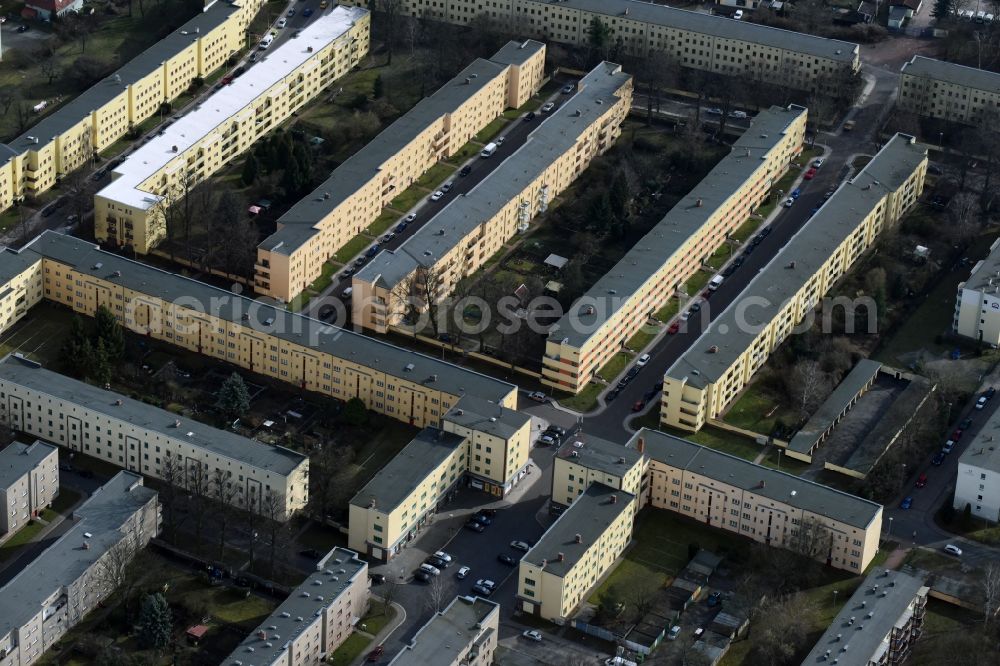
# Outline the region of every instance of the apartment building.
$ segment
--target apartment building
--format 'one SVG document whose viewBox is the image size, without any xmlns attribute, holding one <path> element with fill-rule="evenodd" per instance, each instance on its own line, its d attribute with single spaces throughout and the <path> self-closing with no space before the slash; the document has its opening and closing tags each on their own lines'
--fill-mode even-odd
<svg viewBox="0 0 1000 666">
<path fill-rule="evenodd" d="M 525 143 L 471 190 L 453 200 L 394 251 L 382 251 L 353 277 L 352 321 L 382 333 L 402 321 L 412 298 L 422 307 L 426 292 L 414 283 L 432 280 L 436 298 L 441 299 L 449 295 L 459 280 L 474 273 L 514 235 L 527 229 L 530 219 L 546 210 L 551 200 L 567 188 L 592 159 L 613 146 L 631 104 L 632 80 L 618 65 L 603 61 L 579 82 L 575 93 L 549 114 L 530 134 Z"/>
<path fill-rule="evenodd" d="M 413 538 L 437 510 L 440 503 L 464 478 L 468 463 L 468 448 L 464 437 L 429 426 L 421 431 L 352 498 L 349 509 L 348 547 L 376 561 L 389 561 Z"/>
<path fill-rule="evenodd" d="M 260 512 L 265 496 L 273 492 L 280 497 L 282 509 L 279 518 L 285 521 L 308 503 L 309 460 L 306 456 L 285 448 L 255 441 L 226 430 L 217 429 L 112 391 L 102 389 L 45 369 L 35 362 L 19 356 L 8 355 L 0 361 L 0 421 L 6 426 L 137 473 L 161 480 L 173 475 L 174 482 L 193 491 L 199 488 L 209 495 L 223 477 L 235 493 L 235 501 L 238 506 Z"/>
<path fill-rule="evenodd" d="M 859 574 L 865 569 L 877 552 L 882 520 L 882 505 L 660 432 L 643 428 L 625 445 L 643 454 L 648 461 L 645 484 L 649 494 L 647 501 L 650 506 L 675 512 L 712 527 L 728 531 L 773 547 L 816 551 L 816 559 L 836 568 Z M 807 525 L 807 533 L 799 534 L 802 525 Z"/>
<path fill-rule="evenodd" d="M 875 241 L 882 230 L 895 223 L 918 198 L 923 189 L 927 165 L 927 148 L 910 136 L 897 134 L 885 144 L 872 161 L 834 193 L 745 288 L 740 298 L 733 302 L 709 325 L 695 343 L 671 365 L 665 373 L 661 409 L 661 423 L 694 432 L 719 415 L 745 387 L 756 370 L 806 316 L 812 312 L 837 281 Z"/>
<path fill-rule="evenodd" d="M 643 508 L 646 493 L 643 483 L 646 470 L 646 461 L 643 454 L 634 449 L 587 434 L 579 432 L 567 437 L 554 456 L 551 498 L 553 504 L 558 510 L 567 507 L 593 483 L 600 483 L 608 487 L 624 491 L 636 497 L 636 510 Z"/>
<path fill-rule="evenodd" d="M 142 476 L 123 470 L 93 493 L 73 514 L 68 530 L 0 588 L 0 666 L 27 666 L 38 661 L 41 655 L 112 593 L 114 589 L 102 567 L 109 557 L 132 557 L 159 533 L 160 511 L 156 492 L 142 485 Z"/>
<path fill-rule="evenodd" d="M 137 150 L 112 172 L 112 182 L 95 195 L 95 236 L 99 241 L 132 249 L 139 254 L 146 254 L 165 237 L 169 207 L 179 204 L 194 185 L 204 180 L 243 153 L 260 138 L 275 128 L 359 62 L 369 51 L 370 14 L 359 8 L 337 7 L 313 21 L 250 67 L 248 72 L 210 95 L 196 107 Z"/>
<path fill-rule="evenodd" d="M 1000 117 L 1000 74 L 993 72 L 920 56 L 915 56 L 902 66 L 897 101 L 897 109 L 925 116 L 970 125 L 986 125 L 995 126 Z"/>
<path fill-rule="evenodd" d="M 0 451 L 0 537 L 0 544 L 11 536 L 51 504 L 59 492 L 58 448 L 38 441 L 28 444 L 16 441 Z"/>
<path fill-rule="evenodd" d="M 0 251 L 0 276 L 10 276 L 21 267 L 21 278 L 9 278 L 8 285 L 20 280 L 20 296 L 25 297 L 11 316 L 11 322 L 42 298 L 60 304 L 79 314 L 93 316 L 99 306 L 107 306 L 127 329 L 295 386 L 344 401 L 357 396 L 370 409 L 415 426 L 438 425 L 442 416 L 464 395 L 472 395 L 509 408 L 516 406 L 516 387 L 508 383 L 256 301 L 104 251 L 91 243 L 53 232 L 44 232 L 19 251 Z"/>
<path fill-rule="evenodd" d="M 636 509 L 636 497 L 630 493 L 598 483 L 592 483 L 549 528 L 519 563 L 516 601 L 518 610 L 560 624 L 568 620 L 590 590 L 611 567 L 631 540 L 633 521 Z"/>
<path fill-rule="evenodd" d="M 1000 412 L 993 411 L 968 445 L 959 460 L 953 506 L 961 512 L 969 505 L 973 515 L 991 522 L 1000 522 L 1000 454 L 994 441 L 996 436 L 1000 434 Z"/>
<path fill-rule="evenodd" d="M 255 273 L 255 290 L 262 294 L 289 301 L 322 274 L 323 263 L 350 240 L 375 221 L 389 203 L 439 161 L 453 155 L 507 107 L 521 107 L 541 85 L 544 75 L 545 45 L 536 41 L 509 42 L 489 60 L 478 59 L 432 95 L 423 100 L 336 169 L 329 178 L 279 219 L 277 231 L 259 245 Z"/>
<path fill-rule="evenodd" d="M 161 105 L 174 99 L 186 90 L 195 79 L 207 76 L 243 47 L 247 27 L 262 5 L 264 0 L 241 0 L 237 5 L 223 0 L 208 3 L 203 12 L 90 88 L 68 102 L 7 144 L 0 144 L 0 211 L 27 196 L 35 196 L 49 189 L 69 173 L 81 167 L 145 120 L 159 112 Z"/>
<path fill-rule="evenodd" d="M 223 666 L 320 666 L 352 634 L 354 627 L 368 610 L 370 588 L 367 563 L 359 559 L 355 552 L 342 548 L 334 548 L 317 563 L 316 571 L 311 574 L 222 662 Z"/>
<path fill-rule="evenodd" d="M 1000 238 L 991 245 L 989 255 L 975 264 L 968 279 L 958 285 L 953 325 L 954 331 L 959 335 L 983 342 L 995 348 L 1000 345 Z"/>
<path fill-rule="evenodd" d="M 350 502 L 348 540 L 349 547 L 374 559 L 388 561 L 413 539 L 455 488 L 466 485 L 498 497 L 506 495 L 526 474 L 531 432 L 529 415 L 466 395 L 442 419 L 441 428 L 426 427 L 362 488 Z"/>
<path fill-rule="evenodd" d="M 905 573 L 884 569 L 875 569 L 854 592 L 803 661 L 802 666 L 836 663 L 840 666 L 896 666 L 905 662 L 916 642 L 922 634 L 929 587 L 920 579 Z"/>
<path fill-rule="evenodd" d="M 609 31 L 609 43 L 621 43 L 627 54 L 644 58 L 653 52 L 663 52 L 684 67 L 805 90 L 832 89 L 838 76 L 860 72 L 859 45 L 667 6 L 635 0 L 505 0 L 485 4 L 476 0 L 407 0 L 400 7 L 400 13 L 432 20 L 467 25 L 481 16 L 506 25 L 513 31 L 575 46 L 588 46 L 589 29 L 594 19 L 599 19 Z M 366 0 L 353 0 L 352 4 L 367 5 Z"/>
<path fill-rule="evenodd" d="M 773 107 L 760 113 L 732 149 L 687 196 L 683 198 L 605 275 L 594 284 L 549 331 L 543 359 L 543 383 L 558 390 L 579 393 L 593 377 L 646 323 L 649 317 L 667 303 L 734 230 L 740 227 L 769 195 L 772 186 L 783 175 L 791 161 L 800 154 L 805 133 L 807 113 L 803 107 L 791 106 L 787 108 Z"/>
<path fill-rule="evenodd" d="M 425 666 L 431 664 L 438 666 L 489 666 L 495 662 L 494 657 L 498 641 L 499 617 L 499 604 L 477 597 L 456 596 L 445 609 L 439 611 L 421 627 L 407 645 L 389 662 L 391 666 Z"/>
</svg>

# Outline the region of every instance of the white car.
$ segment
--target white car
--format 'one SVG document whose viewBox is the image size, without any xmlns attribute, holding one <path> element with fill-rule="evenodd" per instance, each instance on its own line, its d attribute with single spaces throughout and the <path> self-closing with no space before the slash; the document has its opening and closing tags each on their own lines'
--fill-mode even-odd
<svg viewBox="0 0 1000 666">
<path fill-rule="evenodd" d="M 440 559 L 450 563 L 452 561 L 452 557 L 444 551 L 438 551 L 434 553 L 434 556 Z"/>
<path fill-rule="evenodd" d="M 276 27 L 279 28 L 285 28 L 287 24 L 287 19 L 285 18 L 280 18 L 277 22 Z"/>
<path fill-rule="evenodd" d="M 978 399 L 975 405 L 975 409 L 979 410 L 983 409 L 988 401 L 988 399 L 984 396 Z"/>
<path fill-rule="evenodd" d="M 741 20 L 743 17 L 743 11 L 739 9 L 738 9 L 733 13 L 733 18 L 736 20 Z"/>
<path fill-rule="evenodd" d="M 437 576 L 441 573 L 439 569 L 429 564 L 425 563 L 420 565 L 419 570 L 429 575 L 433 576 Z"/>
<path fill-rule="evenodd" d="M 650 355 L 647 353 L 641 355 L 637 361 L 635 365 L 640 368 L 645 366 L 650 360 Z"/>
<path fill-rule="evenodd" d="M 544 113 L 548 113 L 550 112 L 554 109 L 554 105 L 555 106 L 553 102 L 546 102 L 541 108 L 541 112 Z"/>
<path fill-rule="evenodd" d="M 441 199 L 444 195 L 443 191 L 438 190 L 431 195 L 430 200 L 433 201 L 437 201 Z"/>
<path fill-rule="evenodd" d="M 476 585 L 488 589 L 492 590 L 496 588 L 496 583 L 489 579 L 480 579 L 476 581 Z"/>
<path fill-rule="evenodd" d="M 515 540 L 510 543 L 510 547 L 516 550 L 526 552 L 530 551 L 530 546 L 527 542 L 519 541 Z"/>
<path fill-rule="evenodd" d="M 540 632 L 536 630 L 526 630 L 522 632 L 522 637 L 537 642 L 542 642 L 543 638 Z"/>
<path fill-rule="evenodd" d="M 734 110 L 729 113 L 729 117 L 735 119 L 746 119 L 748 116 L 746 112 L 738 110 Z"/>
<path fill-rule="evenodd" d="M 795 202 L 795 198 L 788 198 L 783 202 L 784 207 L 789 208 L 793 206 Z"/>
<path fill-rule="evenodd" d="M 417 215 L 416 213 L 411 213 L 406 216 L 405 221 L 405 222 L 409 223 L 412 222 L 416 219 Z"/>
<path fill-rule="evenodd" d="M 498 146 L 503 144 L 505 141 L 506 137 L 504 136 L 499 136 L 501 137 L 497 137 L 494 141 Z"/>
<path fill-rule="evenodd" d="M 959 547 L 952 544 L 948 544 L 944 546 L 943 550 L 947 553 L 957 556 L 962 556 L 962 551 Z"/>
<path fill-rule="evenodd" d="M 470 567 L 466 566 L 462 566 L 456 573 L 456 577 L 459 579 L 465 579 L 471 571 Z"/>
<path fill-rule="evenodd" d="M 824 160 L 821 158 L 816 158 L 812 163 L 812 167 L 817 168 L 817 169 L 823 166 Z"/>
</svg>

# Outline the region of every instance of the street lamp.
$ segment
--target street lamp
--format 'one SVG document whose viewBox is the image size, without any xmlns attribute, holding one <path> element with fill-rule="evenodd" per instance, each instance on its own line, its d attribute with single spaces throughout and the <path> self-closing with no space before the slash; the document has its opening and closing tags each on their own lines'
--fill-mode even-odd
<svg viewBox="0 0 1000 666">
<path fill-rule="evenodd" d="M 890 515 L 889 520 L 887 538 L 891 538 L 893 517 L 891 516 Z"/>
</svg>

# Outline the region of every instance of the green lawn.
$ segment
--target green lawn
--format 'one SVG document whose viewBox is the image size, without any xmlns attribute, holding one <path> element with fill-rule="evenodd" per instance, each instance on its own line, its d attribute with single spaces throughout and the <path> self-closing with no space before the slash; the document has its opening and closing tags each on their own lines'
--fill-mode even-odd
<svg viewBox="0 0 1000 666">
<path fill-rule="evenodd" d="M 377 635 L 387 626 L 392 622 L 396 614 L 396 610 L 391 606 L 386 606 L 383 602 L 371 601 L 368 613 L 362 618 L 361 622 L 364 626 L 364 631 L 373 635 Z"/>
<path fill-rule="evenodd" d="M 989 527 L 969 532 L 965 534 L 966 537 L 985 544 L 995 546 L 1000 545 L 1000 527 Z"/>
<path fill-rule="evenodd" d="M 678 313 L 680 305 L 680 300 L 675 297 L 671 297 L 665 305 L 655 313 L 655 318 L 662 322 L 666 323 Z"/>
<path fill-rule="evenodd" d="M 328 263 L 324 263 L 321 269 L 321 274 L 313 283 L 309 285 L 308 290 L 312 291 L 318 294 L 331 285 L 335 270 L 334 266 Z"/>
<path fill-rule="evenodd" d="M 411 186 L 390 202 L 390 206 L 394 209 L 401 212 L 407 212 L 428 195 L 426 191 L 416 186 Z"/>
<path fill-rule="evenodd" d="M 335 547 L 346 547 L 347 543 L 346 536 L 338 530 L 332 527 L 314 522 L 311 522 L 308 528 L 296 539 L 297 543 L 307 548 L 312 548 L 324 554 L 327 553 Z"/>
<path fill-rule="evenodd" d="M 627 347 L 639 353 L 646 348 L 660 332 L 660 328 L 645 324 L 626 344 Z"/>
<path fill-rule="evenodd" d="M 367 228 L 366 233 L 372 236 L 380 236 L 385 233 L 398 222 L 401 217 L 402 213 L 386 208 L 372 224 Z"/>
<path fill-rule="evenodd" d="M 764 459 L 761 462 L 762 465 L 795 475 L 800 475 L 806 471 L 810 466 L 809 464 L 790 457 L 779 447 L 771 447 Z"/>
<path fill-rule="evenodd" d="M 351 664 L 359 658 L 369 645 L 370 639 L 359 633 L 356 632 L 351 634 L 347 639 L 340 647 L 327 657 L 327 663 L 336 666 L 346 666 Z"/>
<path fill-rule="evenodd" d="M 710 256 L 706 263 L 716 271 L 718 271 L 733 255 L 735 250 L 734 246 L 729 243 L 724 243 Z"/>
<path fill-rule="evenodd" d="M 33 541 L 45 527 L 40 521 L 30 521 L 27 525 L 20 527 L 14 535 L 0 546 L 0 561 L 4 561 L 10 557 L 21 547 Z"/>
<path fill-rule="evenodd" d="M 708 271 L 698 270 L 687 282 L 687 293 L 692 297 L 696 296 L 705 286 L 712 276 Z"/>
<path fill-rule="evenodd" d="M 509 122 L 507 118 L 502 116 L 495 119 L 490 123 L 474 137 L 475 141 L 483 144 L 487 143 L 498 134 Z"/>
<path fill-rule="evenodd" d="M 479 153 L 481 149 L 481 144 L 470 141 L 460 149 L 444 161 L 455 166 L 461 165 L 469 159 Z"/>
<path fill-rule="evenodd" d="M 906 321 L 897 327 L 891 338 L 884 341 L 874 353 L 873 358 L 891 365 L 904 368 L 910 364 L 900 356 L 923 349 L 935 354 L 944 354 L 948 347 L 934 343 L 934 339 L 937 334 L 946 332 L 950 327 L 954 314 L 956 292 L 958 283 L 969 278 L 966 271 L 959 270 L 950 272 L 942 276 L 923 302 L 916 308 Z"/>
<path fill-rule="evenodd" d="M 438 162 L 427 171 L 417 182 L 418 186 L 431 190 L 437 189 L 437 187 L 445 182 L 455 171 L 455 166 L 443 162 Z"/>
<path fill-rule="evenodd" d="M 333 260 L 339 263 L 344 264 L 352 259 L 361 252 L 374 241 L 370 238 L 360 233 L 349 241 L 334 254 Z"/>
<path fill-rule="evenodd" d="M 557 396 L 556 398 L 559 404 L 564 407 L 571 410 L 582 413 L 590 412 L 597 404 L 597 398 L 604 388 L 604 386 L 595 382 L 589 382 L 581 392 L 574 396 L 566 395 L 565 397 Z"/>
<path fill-rule="evenodd" d="M 739 398 L 727 412 L 723 420 L 733 425 L 766 435 L 773 431 L 776 420 L 780 419 L 787 423 L 795 421 L 796 415 L 780 398 L 762 388 L 760 381 L 755 381 L 741 394 Z"/>
<path fill-rule="evenodd" d="M 762 220 L 755 217 L 751 217 L 746 221 L 731 234 L 732 238 L 738 241 L 742 244 L 754 234 L 762 222 Z"/>
<path fill-rule="evenodd" d="M 624 351 L 620 351 L 610 358 L 597 374 L 606 381 L 610 382 L 620 374 L 625 368 L 625 367 L 634 356 Z"/>
<path fill-rule="evenodd" d="M 958 632 L 967 631 L 968 627 L 980 624 L 982 620 L 981 616 L 965 609 L 956 607 L 943 601 L 935 599 L 928 599 L 922 638 L 916 643 L 910 656 L 905 663 L 909 666 L 939 666 L 941 662 L 940 651 L 935 652 L 934 647 L 935 639 L 949 636 Z M 961 656 L 955 655 L 956 661 L 963 662 Z"/>
<path fill-rule="evenodd" d="M 749 460 L 753 460 L 761 452 L 763 447 L 750 440 L 727 431 L 709 426 L 704 427 L 696 433 L 691 433 L 662 426 L 657 427 L 664 432 L 702 445 L 716 450 Z"/>
</svg>

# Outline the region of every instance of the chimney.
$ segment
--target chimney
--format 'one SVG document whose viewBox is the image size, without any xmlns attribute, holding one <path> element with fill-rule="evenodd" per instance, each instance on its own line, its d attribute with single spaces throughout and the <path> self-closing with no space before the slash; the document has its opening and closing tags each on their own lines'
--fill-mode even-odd
<svg viewBox="0 0 1000 666">
<path fill-rule="evenodd" d="M 583 542 L 582 541 L 582 535 L 578 533 L 576 533 L 574 538 L 574 542 L 578 544 Z"/>
<path fill-rule="evenodd" d="M 374 497 L 370 499 L 368 507 L 370 509 L 374 509 L 376 505 L 376 501 Z"/>
<path fill-rule="evenodd" d="M 610 497 L 610 503 L 612 504 L 616 504 L 617 502 L 617 495 L 612 494 Z"/>
<path fill-rule="evenodd" d="M 547 564 L 547 559 L 543 559 L 541 562 L 540 567 L 542 569 L 544 569 Z"/>
<path fill-rule="evenodd" d="M 637 445 L 637 449 L 640 454 L 641 452 L 641 454 L 645 452 L 645 444 L 644 439 L 645 438 L 641 437 L 638 440 Z"/>
<path fill-rule="evenodd" d="M 696 207 L 700 207 L 699 208 L 703 206 L 703 200 L 700 198 L 698 198 L 696 202 Z"/>
<path fill-rule="evenodd" d="M 560 562 L 564 561 L 564 554 L 563 552 L 559 552 L 557 555 L 557 561 Z"/>
</svg>

